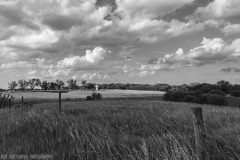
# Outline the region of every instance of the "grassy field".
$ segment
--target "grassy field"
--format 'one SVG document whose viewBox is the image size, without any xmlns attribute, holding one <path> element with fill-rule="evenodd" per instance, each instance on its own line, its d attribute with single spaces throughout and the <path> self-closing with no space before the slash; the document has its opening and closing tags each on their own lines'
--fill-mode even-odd
<svg viewBox="0 0 240 160">
<path fill-rule="evenodd" d="M 229 107 L 230 106 L 239 107 L 240 109 L 240 97 L 228 97 L 226 98 L 228 102 Z"/>
<path fill-rule="evenodd" d="M 22 95 L 24 98 L 24 100 L 30 103 L 39 102 L 47 102 L 54 101 L 58 100 L 58 93 L 48 92 L 33 92 L 29 91 L 27 92 L 8 92 L 8 94 L 12 95 L 15 97 L 15 101 L 17 102 L 21 101 Z M 146 91 L 128 90 L 119 90 L 115 89 L 117 90 L 101 90 L 97 92 L 103 94 L 103 98 L 124 97 L 142 97 L 157 96 L 161 96 L 166 92 L 154 91 Z M 91 96 L 93 91 L 86 91 L 79 90 L 75 91 L 71 91 L 67 93 L 62 93 L 62 99 L 64 100 L 68 99 L 69 100 L 85 99 L 87 95 L 88 96 Z"/>
<path fill-rule="evenodd" d="M 57 109 L 58 103 L 40 104 L 36 104 L 30 109 L 4 109 L 0 110 L 0 154 L 44 154 L 53 155 L 53 159 L 59 160 L 63 159 L 70 160 L 80 159 L 105 160 L 158 160 L 196 160 L 194 143 L 192 115 L 190 107 L 199 107 L 200 105 L 187 104 L 183 103 L 173 103 L 153 100 L 143 101 L 134 100 L 124 101 L 105 101 L 75 102 L 63 103 L 63 112 L 59 113 Z M 240 109 L 236 108 L 210 106 L 202 105 L 207 135 L 207 142 L 206 149 L 210 160 L 221 160 L 240 159 Z"/>
</svg>

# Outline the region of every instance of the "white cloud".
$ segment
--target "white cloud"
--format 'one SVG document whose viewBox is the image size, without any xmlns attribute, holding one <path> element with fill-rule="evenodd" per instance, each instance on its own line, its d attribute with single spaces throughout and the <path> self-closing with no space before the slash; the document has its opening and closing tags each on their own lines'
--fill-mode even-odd
<svg viewBox="0 0 240 160">
<path fill-rule="evenodd" d="M 140 71 L 141 70 L 147 70 L 151 71 L 162 70 L 170 70 L 175 68 L 184 67 L 204 66 L 203 65 L 218 63 L 219 62 L 234 61 L 239 58 L 240 58 L 240 39 L 238 39 L 234 40 L 231 44 L 227 44 L 223 39 L 219 38 L 208 39 L 204 37 L 202 42 L 201 43 L 202 45 L 194 48 L 189 51 L 190 52 L 185 53 L 184 54 L 183 49 L 179 48 L 176 52 L 176 53 L 171 54 L 167 54 L 162 58 L 158 59 L 158 61 L 154 64 L 141 65 Z"/>
<path fill-rule="evenodd" d="M 37 70 L 31 70 L 33 71 L 30 71 L 26 74 L 30 75 L 33 75 L 37 73 Z"/>
<path fill-rule="evenodd" d="M 136 75 L 142 77 L 153 75 L 157 74 L 156 73 L 155 71 L 142 71 Z"/>
<path fill-rule="evenodd" d="M 179 1 L 173 0 L 167 0 L 169 1 L 163 0 L 116 0 L 116 3 L 118 7 L 116 11 L 117 12 L 121 14 L 126 18 L 129 18 L 134 16 L 139 17 L 151 18 L 155 18 L 159 16 L 163 16 L 176 10 L 176 9 L 181 7 L 193 1 L 194 0 L 177 0 Z"/>
<path fill-rule="evenodd" d="M 32 66 L 32 65 L 25 61 L 20 61 L 18 62 L 8 63 L 4 63 L 1 65 L 1 69 L 8 69 L 6 70 L 15 69 L 19 69 L 17 70 L 21 69 L 28 68 Z"/>
<path fill-rule="evenodd" d="M 26 32 L 20 35 L 16 35 L 6 40 L 2 41 L 0 41 L 0 46 L 23 46 L 23 47 L 35 49 L 41 47 L 49 47 L 51 43 L 53 43 L 57 41 L 58 39 L 57 35 L 53 31 L 49 29 L 44 29 L 46 30 L 43 30 L 39 33 L 31 31 L 29 32 L 26 31 Z"/>
<path fill-rule="evenodd" d="M 88 69 L 98 68 L 96 67 L 99 63 L 99 62 L 103 61 L 105 56 L 106 56 L 107 51 L 103 48 L 101 47 L 97 47 L 92 50 L 87 50 L 86 53 L 86 55 L 81 57 L 80 56 L 76 56 L 68 58 L 64 58 L 64 59 L 58 62 L 57 67 L 62 68 L 67 68 L 75 70 Z"/>
<path fill-rule="evenodd" d="M 224 35 L 228 35 L 239 34 L 240 32 L 240 24 L 230 24 L 226 26 L 222 29 L 223 34 L 224 33 L 226 34 Z"/>
<path fill-rule="evenodd" d="M 48 69 L 50 70 L 46 70 L 42 71 L 41 75 L 44 77 L 67 77 L 69 75 L 70 71 L 64 70 L 58 70 Z"/>
<path fill-rule="evenodd" d="M 206 7 L 200 7 L 195 11 L 195 15 L 201 18 L 202 19 L 221 18 L 236 18 L 240 16 L 240 1 L 238 0 L 214 0 L 214 1 L 209 3 Z"/>
<path fill-rule="evenodd" d="M 98 73 L 86 73 L 81 76 L 81 79 L 90 80 L 103 80 L 112 81 L 116 80 L 116 78 L 107 73 L 102 73 L 96 72 Z"/>
</svg>

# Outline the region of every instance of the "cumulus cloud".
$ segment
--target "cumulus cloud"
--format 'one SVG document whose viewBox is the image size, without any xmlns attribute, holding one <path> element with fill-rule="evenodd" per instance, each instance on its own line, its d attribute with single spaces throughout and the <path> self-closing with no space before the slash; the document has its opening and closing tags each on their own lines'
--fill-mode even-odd
<svg viewBox="0 0 240 160">
<path fill-rule="evenodd" d="M 40 47 L 47 47 L 51 45 L 49 44 L 56 42 L 58 39 L 57 35 L 51 30 L 49 29 L 45 29 L 40 32 L 34 33 L 30 34 L 26 31 L 27 32 L 21 35 L 17 35 L 13 36 L 10 38 L 6 40 L 2 41 L 0 41 L 0 46 L 5 47 L 12 47 L 19 48 L 19 47 L 32 49 L 36 49 Z"/>
<path fill-rule="evenodd" d="M 92 50 L 87 50 L 85 56 L 79 57 L 81 56 L 76 56 L 68 58 L 64 58 L 64 59 L 58 62 L 57 67 L 62 68 L 66 68 L 74 70 L 84 70 L 93 69 L 97 69 L 101 68 L 96 66 L 99 64 L 102 60 L 103 62 L 105 55 L 106 57 L 107 52 L 104 48 L 100 47 L 97 47 Z"/>
<path fill-rule="evenodd" d="M 35 30 L 39 30 L 40 29 L 38 25 L 34 23 L 33 19 L 24 12 L 23 8 L 19 7 L 19 2 L 15 1 L 11 1 L 7 2 L 0 2 L 0 18 L 2 19 L 0 23 L 0 25 L 7 27 L 15 25 L 19 25 L 27 27 L 29 29 Z"/>
<path fill-rule="evenodd" d="M 236 72 L 240 72 L 240 69 L 238 68 L 226 67 L 228 68 L 224 68 L 219 71 L 221 71 L 227 73 L 232 72 L 230 71 Z"/>
<path fill-rule="evenodd" d="M 117 74 L 117 72 L 108 72 L 104 73 L 98 72 L 96 73 L 86 73 L 81 76 L 81 79 L 94 80 L 103 80 L 112 81 L 116 80 L 116 77 L 112 76 Z"/>
<path fill-rule="evenodd" d="M 159 58 L 157 62 L 154 64 L 141 65 L 140 71 L 141 70 L 165 70 L 177 68 L 182 67 L 192 67 L 201 66 L 209 64 L 213 64 L 219 62 L 235 61 L 236 59 L 240 58 L 240 39 L 238 39 L 234 40 L 231 44 L 227 44 L 223 39 L 219 38 L 208 39 L 204 37 L 202 43 L 201 41 L 201 46 L 190 49 L 190 51 L 186 53 L 184 53 L 183 49 L 179 48 L 175 53 L 171 54 L 166 54 L 163 58 Z"/>
<path fill-rule="evenodd" d="M 11 70 L 15 69 L 20 70 L 21 69 L 25 69 L 31 67 L 32 65 L 25 61 L 18 61 L 20 62 L 6 63 L 7 64 L 3 63 L 1 66 L 1 69 L 10 70 L 11 68 Z"/>
<path fill-rule="evenodd" d="M 82 22 L 76 19 L 72 19 L 74 18 L 63 15 L 59 15 L 49 14 L 51 15 L 46 15 L 42 21 L 43 24 L 47 25 L 53 29 L 56 30 L 67 30 L 71 28 L 73 26 L 77 24 L 81 24 L 79 23 Z"/>
<path fill-rule="evenodd" d="M 155 75 L 156 72 L 154 71 L 148 72 L 150 71 L 142 71 L 136 75 L 139 75 L 137 76 L 143 77 L 151 75 Z"/>
<path fill-rule="evenodd" d="M 226 36 L 227 35 L 240 34 L 240 24 L 230 24 L 226 26 L 222 29 L 223 34 L 224 32 Z"/>
<path fill-rule="evenodd" d="M 176 10 L 176 9 L 181 7 L 185 5 L 186 4 L 193 2 L 193 0 L 177 0 L 179 1 L 171 0 L 166 1 L 164 0 L 116 0 L 117 7 L 116 12 L 127 18 L 136 16 L 137 17 L 151 18 L 155 18 L 159 16 L 163 16 Z"/>
<path fill-rule="evenodd" d="M 214 0 L 214 1 L 209 3 L 206 7 L 200 7 L 195 11 L 195 15 L 202 19 L 209 19 L 216 18 L 221 19 L 238 18 L 240 15 L 240 1 L 238 0 Z"/>
</svg>

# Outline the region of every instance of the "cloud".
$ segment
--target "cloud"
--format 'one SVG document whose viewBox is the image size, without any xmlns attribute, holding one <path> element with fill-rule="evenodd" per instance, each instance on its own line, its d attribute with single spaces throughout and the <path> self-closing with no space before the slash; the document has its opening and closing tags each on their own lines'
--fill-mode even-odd
<svg viewBox="0 0 240 160">
<path fill-rule="evenodd" d="M 85 56 L 79 57 L 81 56 L 76 56 L 68 58 L 64 58 L 64 59 L 58 62 L 57 67 L 61 68 L 65 68 L 73 70 L 84 70 L 95 69 L 99 69 L 101 68 L 96 66 L 99 64 L 102 60 L 103 62 L 105 55 L 106 57 L 107 52 L 104 48 L 100 47 L 97 47 L 92 50 L 87 50 Z"/>
<path fill-rule="evenodd" d="M 12 69 L 10 70 L 16 70 L 25 69 L 31 67 L 32 65 L 25 61 L 18 61 L 20 62 L 6 63 L 8 64 L 3 63 L 1 66 L 1 69 L 8 70 Z"/>
<path fill-rule="evenodd" d="M 193 0 L 177 0 L 179 1 L 171 0 L 166 1 L 164 0 L 120 0 L 116 0 L 117 7 L 116 12 L 120 14 L 122 16 L 127 18 L 134 17 L 155 18 L 159 16 L 163 16 L 176 10 L 176 9 L 181 7 L 185 5 L 186 4 L 193 2 Z"/>
<path fill-rule="evenodd" d="M 103 80 L 112 81 L 117 80 L 115 79 L 117 78 L 112 76 L 117 74 L 117 72 L 102 73 L 96 72 L 98 73 L 86 73 L 81 76 L 81 79 L 90 80 Z"/>
<path fill-rule="evenodd" d="M 0 25 L 7 27 L 15 25 L 19 25 L 27 27 L 29 29 L 35 30 L 39 30 L 40 29 L 39 26 L 34 23 L 32 18 L 27 15 L 22 9 L 23 8 L 19 7 L 17 0 L 16 2 L 9 1 L 11 2 L 0 2 L 0 18 L 2 19 Z"/>
<path fill-rule="evenodd" d="M 158 60 L 158 58 L 151 57 L 148 61 L 147 64 L 155 64 Z"/>
<path fill-rule="evenodd" d="M 130 65 L 124 64 L 121 68 L 123 71 L 123 73 L 128 73 L 134 70 L 135 68 L 134 67 Z"/>
<path fill-rule="evenodd" d="M 206 7 L 200 7 L 196 10 L 194 14 L 198 17 L 202 19 L 234 19 L 239 18 L 240 14 L 240 1 L 238 0 L 214 0 L 214 1 L 209 3 Z"/>
<path fill-rule="evenodd" d="M 30 75 L 33 75 L 37 73 L 37 70 L 31 70 L 33 71 L 30 71 L 26 74 Z"/>
<path fill-rule="evenodd" d="M 226 36 L 227 35 L 240 34 L 240 24 L 230 24 L 226 26 L 222 29 L 223 34 L 224 32 Z"/>
<path fill-rule="evenodd" d="M 224 68 L 219 71 L 221 71 L 226 73 L 230 73 L 231 71 L 236 72 L 240 72 L 240 69 L 239 68 L 235 68 L 227 67 L 229 68 Z"/>
<path fill-rule="evenodd" d="M 139 75 L 137 76 L 143 77 L 151 75 L 155 75 L 156 72 L 154 71 L 148 72 L 150 71 L 142 71 L 136 75 Z"/>
<path fill-rule="evenodd" d="M 220 62 L 236 61 L 236 60 L 240 58 L 240 39 L 235 39 L 231 44 L 227 44 L 223 39 L 219 38 L 208 39 L 204 37 L 203 36 L 203 40 L 201 43 L 202 45 L 194 48 L 189 51 L 190 52 L 184 53 L 183 48 L 179 48 L 175 53 L 171 54 L 166 54 L 163 58 L 159 58 L 157 62 L 155 60 L 154 64 L 141 65 L 140 71 L 141 70 L 153 70 L 151 71 L 160 70 L 170 70 L 175 68 L 184 67 L 192 67 L 201 66 L 209 64 L 214 64 Z"/>
<path fill-rule="evenodd" d="M 71 28 L 75 25 L 80 24 L 80 23 L 81 22 L 76 19 L 70 18 L 72 17 L 62 15 L 58 15 L 50 14 L 51 15 L 46 15 L 42 21 L 43 24 L 47 25 L 53 29 L 56 30 L 67 30 Z"/>
<path fill-rule="evenodd" d="M 65 70 L 58 70 L 50 69 L 48 70 L 43 70 L 41 73 L 41 77 L 45 79 L 50 78 L 54 78 L 59 77 L 63 78 L 64 77 L 68 77 L 70 72 L 71 71 Z"/>
<path fill-rule="evenodd" d="M 16 35 L 6 40 L 2 41 L 0 41 L 0 46 L 5 47 L 13 48 L 17 48 L 20 49 L 20 47 L 26 49 L 36 49 L 40 48 L 49 47 L 51 43 L 53 43 L 57 41 L 58 39 L 57 35 L 53 31 L 49 29 L 46 29 L 39 32 L 34 33 L 26 31 L 21 35 Z"/>
</svg>

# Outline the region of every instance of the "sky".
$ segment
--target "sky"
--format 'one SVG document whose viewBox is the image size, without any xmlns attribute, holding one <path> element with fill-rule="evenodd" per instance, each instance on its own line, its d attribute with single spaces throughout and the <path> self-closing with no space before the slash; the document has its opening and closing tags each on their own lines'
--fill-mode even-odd
<svg viewBox="0 0 240 160">
<path fill-rule="evenodd" d="M 59 79 L 65 81 L 74 78 L 80 86 L 82 80 L 94 83 L 131 83 L 154 84 L 158 83 L 177 84 L 188 84 L 192 82 L 209 83 L 215 83 L 220 80 L 225 80 L 235 84 L 240 84 L 240 0 L 234 0 L 0 0 L 0 88 L 6 88 L 9 82 L 24 79 L 38 78 L 42 80 L 53 81 Z"/>
</svg>

